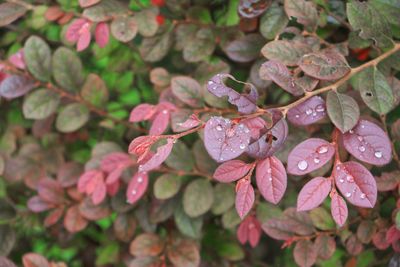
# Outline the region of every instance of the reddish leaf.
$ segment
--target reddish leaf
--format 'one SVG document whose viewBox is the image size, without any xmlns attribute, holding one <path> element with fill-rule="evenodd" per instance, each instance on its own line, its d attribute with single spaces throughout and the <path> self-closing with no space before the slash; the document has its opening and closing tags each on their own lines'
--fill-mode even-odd
<svg viewBox="0 0 400 267">
<path fill-rule="evenodd" d="M 280 240 L 287 240 L 293 236 L 294 234 L 292 227 L 292 223 L 291 225 L 287 220 L 283 219 L 271 219 L 267 221 L 262 225 L 262 227 L 263 231 L 269 236 L 275 239 Z"/>
<path fill-rule="evenodd" d="M 45 258 L 41 255 L 34 253 L 28 253 L 24 255 L 22 259 L 24 267 L 50 267 L 50 265 L 46 258 Z"/>
<path fill-rule="evenodd" d="M 386 250 L 390 245 L 386 238 L 387 230 L 388 229 L 382 229 L 380 230 L 379 230 L 373 235 L 372 240 L 373 244 L 380 250 Z"/>
<path fill-rule="evenodd" d="M 229 102 L 237 107 L 239 112 L 246 114 L 250 114 L 257 110 L 256 102 L 258 98 L 258 93 L 256 89 L 253 85 L 249 83 L 245 83 L 245 84 L 250 92 L 247 94 L 241 94 L 237 92 L 233 89 L 229 87 L 224 84 L 224 79 L 228 78 L 238 82 L 234 77 L 228 74 L 217 74 L 209 80 L 207 85 L 208 87 L 208 91 L 218 97 L 222 97 L 227 96 Z"/>
<path fill-rule="evenodd" d="M 96 183 L 94 190 L 91 195 L 92 200 L 94 205 L 98 205 L 99 204 L 105 199 L 107 191 L 106 185 L 105 185 L 104 181 L 100 181 Z"/>
<path fill-rule="evenodd" d="M 316 138 L 310 138 L 297 145 L 290 153 L 288 157 L 288 164 L 287 168 L 289 173 L 296 175 L 303 175 L 311 172 L 322 167 L 324 165 L 333 157 L 335 151 L 334 146 L 330 143 L 322 139 Z"/>
<path fill-rule="evenodd" d="M 292 123 L 296 125 L 309 125 L 314 123 L 322 119 L 326 116 L 326 110 L 325 101 L 319 96 L 314 96 L 300 104 L 290 109 L 287 114 L 288 120 Z"/>
<path fill-rule="evenodd" d="M 347 219 L 348 213 L 348 209 L 346 203 L 342 197 L 337 193 L 332 194 L 331 207 L 331 212 L 332 216 L 335 221 L 339 226 L 343 226 Z"/>
<path fill-rule="evenodd" d="M 237 237 L 241 244 L 245 244 L 248 240 L 252 247 L 256 247 L 259 242 L 261 235 L 261 226 L 258 220 L 253 216 L 247 216 L 241 223 L 238 228 L 237 233 Z"/>
<path fill-rule="evenodd" d="M 391 144 L 389 139 L 387 135 L 380 127 L 373 123 L 369 121 L 365 120 L 360 120 L 356 126 L 351 130 L 343 135 L 343 143 L 347 151 L 353 155 L 356 158 L 367 163 L 377 165 L 384 165 L 390 162 L 392 157 L 392 153 Z"/>
<path fill-rule="evenodd" d="M 311 180 L 303 187 L 298 196 L 297 203 L 297 211 L 306 211 L 315 208 L 321 204 L 325 199 L 328 195 L 331 189 L 331 180 L 321 177 L 316 177 Z"/>
<path fill-rule="evenodd" d="M 328 235 L 319 235 L 315 240 L 315 248 L 317 251 L 318 257 L 324 260 L 327 260 L 331 258 L 336 249 L 336 243 L 334 238 Z"/>
<path fill-rule="evenodd" d="M 307 212 L 299 212 L 294 208 L 289 208 L 284 211 L 283 216 L 283 220 L 284 220 L 289 224 L 290 224 L 291 231 L 299 235 L 308 235 L 312 234 L 315 230 L 311 218 Z"/>
<path fill-rule="evenodd" d="M 376 177 L 375 176 L 378 189 L 378 191 L 382 191 L 382 192 L 386 191 L 390 191 L 396 189 L 398 186 L 400 182 L 400 171 L 398 170 L 396 170 L 392 172 L 385 172 L 380 175 L 382 176 Z"/>
<path fill-rule="evenodd" d="M 78 190 L 83 193 L 85 193 L 89 195 L 93 193 L 98 183 L 104 183 L 104 173 L 98 170 L 90 170 L 85 172 L 80 176 L 78 183 Z"/>
<path fill-rule="evenodd" d="M 195 243 L 191 240 L 184 240 L 186 239 L 181 240 L 177 239 L 167 251 L 167 255 L 173 266 L 178 267 L 196 267 L 200 266 L 200 253 L 198 248 Z"/>
<path fill-rule="evenodd" d="M 253 186 L 252 186 L 250 181 L 246 179 L 243 179 L 238 182 L 238 187 L 236 195 L 235 206 L 239 216 L 242 219 L 246 216 L 253 206 L 255 198 L 255 195 Z"/>
<path fill-rule="evenodd" d="M 96 42 L 100 48 L 102 48 L 106 46 L 108 44 L 109 40 L 109 34 L 110 36 L 108 24 L 104 22 L 101 22 L 96 25 L 95 34 L 95 38 Z"/>
<path fill-rule="evenodd" d="M 219 182 L 228 183 L 235 181 L 243 177 L 248 173 L 251 168 L 251 164 L 247 164 L 240 160 L 233 160 L 222 163 L 214 172 L 213 178 L 219 181 Z"/>
<path fill-rule="evenodd" d="M 61 218 L 64 213 L 64 207 L 60 207 L 60 208 L 55 209 L 50 212 L 45 219 L 44 224 L 45 227 L 49 227 L 57 223 Z"/>
<path fill-rule="evenodd" d="M 87 219 L 93 221 L 99 220 L 109 216 L 111 213 L 111 211 L 107 203 L 108 202 L 103 202 L 98 205 L 94 205 L 94 204 L 91 199 L 92 198 L 85 198 L 79 205 L 79 211 L 82 216 Z"/>
<path fill-rule="evenodd" d="M 268 201 L 274 204 L 276 204 L 280 201 L 284 194 L 286 190 L 287 184 L 287 176 L 285 168 L 278 158 L 272 156 L 267 158 L 263 160 L 257 164 L 256 172 L 256 176 L 257 186 L 262 196 Z"/>
<path fill-rule="evenodd" d="M 108 177 L 106 179 L 106 183 L 109 184 L 115 183 L 119 178 L 124 170 L 128 167 L 132 165 L 134 162 L 130 157 L 128 154 L 120 152 L 115 152 L 109 154 L 102 159 L 101 163 L 101 167 L 102 171 L 109 173 Z"/>
<path fill-rule="evenodd" d="M 156 108 L 154 105 L 146 104 L 141 104 L 137 106 L 131 111 L 129 121 L 132 122 L 138 122 L 146 120 L 149 120 L 155 113 L 157 109 Z"/>
<path fill-rule="evenodd" d="M 137 224 L 134 216 L 133 216 L 128 213 L 122 213 L 117 216 L 114 222 L 113 226 L 114 232 L 117 238 L 118 239 L 124 242 L 128 242 L 131 240 L 135 233 Z"/>
<path fill-rule="evenodd" d="M 27 204 L 29 209 L 34 212 L 37 213 L 39 213 L 50 209 L 55 207 L 54 204 L 49 203 L 43 200 L 38 196 L 35 196 L 29 199 Z"/>
<path fill-rule="evenodd" d="M 17 53 L 12 54 L 9 58 L 9 62 L 13 64 L 16 67 L 20 69 L 25 69 L 26 65 L 25 66 L 24 54 L 23 49 L 21 49 L 16 52 Z"/>
<path fill-rule="evenodd" d="M 69 26 L 65 34 L 66 40 L 73 43 L 77 42 L 77 50 L 80 51 L 84 50 L 90 43 L 91 35 L 90 30 L 91 24 L 89 20 L 83 19 L 80 18 L 73 21 Z"/>
<path fill-rule="evenodd" d="M 177 123 L 179 124 L 178 126 L 185 131 L 186 130 L 193 128 L 199 125 L 201 121 L 199 119 L 195 114 L 192 114 L 188 119 L 181 123 Z"/>
<path fill-rule="evenodd" d="M 79 2 L 80 6 L 85 8 L 96 4 L 100 2 L 102 0 L 79 0 Z"/>
<path fill-rule="evenodd" d="M 77 51 L 82 51 L 86 49 L 89 46 L 91 39 L 90 24 L 85 24 L 82 28 L 80 32 L 80 35 L 77 44 Z"/>
<path fill-rule="evenodd" d="M 251 118 L 242 120 L 241 123 L 243 123 L 250 131 L 252 140 L 253 139 L 258 139 L 260 136 L 262 130 L 267 126 L 265 120 L 264 120 L 260 117 L 254 117 L 256 118 Z"/>
<path fill-rule="evenodd" d="M 226 161 L 237 157 L 243 153 L 246 149 L 249 143 L 250 139 L 250 130 L 246 126 L 242 124 L 236 125 L 231 120 L 220 117 L 211 117 L 207 122 L 204 131 L 204 143 L 207 150 L 211 157 L 218 162 Z"/>
<path fill-rule="evenodd" d="M 168 138 L 167 140 L 167 144 L 164 145 L 157 148 L 157 152 L 147 161 L 143 164 L 139 166 L 139 171 L 144 172 L 146 172 L 157 168 L 164 162 L 171 152 L 175 141 L 176 139 L 172 138 Z"/>
<path fill-rule="evenodd" d="M 299 266 L 304 267 L 309 267 L 313 266 L 317 259 L 317 251 L 314 245 L 311 241 L 307 240 L 302 240 L 298 242 L 297 242 L 293 251 L 293 253 L 295 261 Z"/>
<path fill-rule="evenodd" d="M 149 152 L 150 148 L 159 138 L 160 137 L 152 136 L 140 136 L 132 140 L 132 141 L 129 146 L 128 151 L 131 154 L 133 154 L 140 158 L 137 160 L 139 164 L 146 156 Z"/>
<path fill-rule="evenodd" d="M 35 84 L 33 80 L 25 76 L 13 75 L 6 77 L 0 84 L 0 96 L 10 99 L 17 98 L 26 94 L 35 87 Z"/>
<path fill-rule="evenodd" d="M 152 120 L 152 124 L 150 129 L 149 132 L 150 135 L 159 135 L 163 133 L 167 128 L 170 120 L 170 111 L 166 109 L 164 110 L 156 113 L 156 114 Z"/>
<path fill-rule="evenodd" d="M 64 199 L 64 193 L 63 189 L 60 184 L 56 181 L 52 179 L 48 178 L 47 178 L 40 180 L 38 184 L 38 193 L 41 199 L 42 199 L 47 202 L 55 204 L 59 204 L 63 203 Z"/>
<path fill-rule="evenodd" d="M 376 201 L 377 195 L 377 188 L 375 180 L 371 173 L 362 165 L 356 162 L 351 161 L 341 164 L 337 165 L 334 171 L 333 175 L 335 179 L 336 184 L 341 193 L 345 196 L 348 201 L 354 205 L 361 207 L 365 207 L 370 208 L 374 207 Z"/>
<path fill-rule="evenodd" d="M 389 243 L 393 243 L 400 239 L 400 232 L 396 227 L 395 225 L 392 225 L 388 230 L 386 233 L 386 241 Z"/>
<path fill-rule="evenodd" d="M 270 1 L 264 0 L 251 1 L 249 0 L 240 0 L 238 7 L 238 12 L 241 17 L 248 18 L 254 18 L 259 16 L 263 14 L 266 9 L 271 5 Z"/>
<path fill-rule="evenodd" d="M 372 238 L 372 237 L 375 233 L 377 229 L 377 227 L 373 221 L 369 220 L 364 220 L 358 225 L 357 230 L 357 236 L 360 241 L 365 244 L 369 244 L 371 242 Z"/>
<path fill-rule="evenodd" d="M 62 164 L 59 168 L 57 174 L 57 180 L 63 188 L 68 187 L 75 185 L 78 181 L 79 178 L 82 172 L 82 166 L 79 164 L 75 162 L 69 162 Z"/>
<path fill-rule="evenodd" d="M 58 6 L 50 6 L 46 11 L 45 16 L 46 20 L 51 21 L 55 21 L 61 18 L 64 14 L 63 10 Z"/>
<path fill-rule="evenodd" d="M 357 255 L 361 253 L 363 249 L 363 245 L 362 244 L 358 239 L 356 235 L 352 235 L 346 240 L 346 244 L 345 244 L 347 252 L 351 255 Z"/>
<path fill-rule="evenodd" d="M 128 188 L 126 193 L 127 199 L 127 200 L 130 204 L 134 204 L 135 203 L 143 196 L 147 189 L 148 185 L 148 176 L 146 172 L 139 172 L 134 175 L 129 183 Z"/>
<path fill-rule="evenodd" d="M 64 218 L 64 225 L 67 230 L 72 233 L 75 233 L 80 231 L 86 228 L 88 221 L 80 214 L 79 207 L 78 205 L 74 205 L 68 209 Z"/>
<path fill-rule="evenodd" d="M 164 243 L 157 235 L 149 233 L 145 233 L 140 235 L 135 238 L 130 245 L 130 253 L 136 257 L 155 256 L 159 255 L 163 250 L 164 248 Z"/>
</svg>

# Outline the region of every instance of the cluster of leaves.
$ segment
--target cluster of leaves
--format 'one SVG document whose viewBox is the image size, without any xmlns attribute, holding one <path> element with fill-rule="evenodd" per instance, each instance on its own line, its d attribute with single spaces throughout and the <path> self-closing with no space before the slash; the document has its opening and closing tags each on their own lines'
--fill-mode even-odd
<svg viewBox="0 0 400 267">
<path fill-rule="evenodd" d="M 39 1 L 10 0 L 0 5 L 0 169 L 0 266 L 16 266 L 10 259 L 27 267 L 67 266 L 105 266 L 162 267 L 299 265 L 304 266 L 379 266 L 389 263 L 396 267 L 400 261 L 400 160 L 398 154 L 400 135 L 400 63 L 400 2 L 396 0 L 343 1 L 329 0 L 216 0 L 126 1 L 110 0 L 48 1 L 46 6 Z"/>
</svg>

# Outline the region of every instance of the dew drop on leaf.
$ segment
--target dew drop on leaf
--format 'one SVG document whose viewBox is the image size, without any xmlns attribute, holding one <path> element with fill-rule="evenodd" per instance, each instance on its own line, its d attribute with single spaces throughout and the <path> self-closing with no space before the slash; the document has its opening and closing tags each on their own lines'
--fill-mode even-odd
<svg viewBox="0 0 400 267">
<path fill-rule="evenodd" d="M 320 159 L 318 158 L 314 158 L 314 161 L 317 165 L 320 161 Z"/>
<path fill-rule="evenodd" d="M 324 106 L 323 105 L 319 105 L 316 107 L 316 111 L 319 112 L 324 112 L 325 110 Z"/>
<path fill-rule="evenodd" d="M 328 152 L 328 147 L 326 146 L 322 146 L 320 147 L 319 147 L 317 152 L 320 154 L 326 154 L 324 153 Z"/>
<path fill-rule="evenodd" d="M 302 171 L 307 169 L 308 165 L 308 163 L 304 160 L 302 160 L 298 162 L 297 166 L 301 171 L 302 169 Z"/>
<path fill-rule="evenodd" d="M 306 112 L 307 115 L 313 114 L 311 113 L 313 112 L 312 109 L 307 109 Z"/>
<path fill-rule="evenodd" d="M 382 152 L 380 151 L 376 151 L 374 154 L 375 157 L 378 158 L 382 158 Z"/>
<path fill-rule="evenodd" d="M 241 148 L 239 149 L 245 149 L 246 147 L 246 145 L 242 143 L 242 145 L 241 143 L 239 147 Z"/>
<path fill-rule="evenodd" d="M 351 183 L 354 182 L 354 178 L 350 175 L 347 175 L 346 178 L 347 181 Z"/>
<path fill-rule="evenodd" d="M 348 192 L 344 195 L 348 198 L 350 198 L 352 194 L 353 193 Z"/>
<path fill-rule="evenodd" d="M 363 192 L 360 196 L 361 199 L 365 199 L 366 196 Z"/>
<path fill-rule="evenodd" d="M 359 148 L 359 151 L 363 152 L 367 149 L 363 146 L 359 146 L 358 150 Z"/>
</svg>

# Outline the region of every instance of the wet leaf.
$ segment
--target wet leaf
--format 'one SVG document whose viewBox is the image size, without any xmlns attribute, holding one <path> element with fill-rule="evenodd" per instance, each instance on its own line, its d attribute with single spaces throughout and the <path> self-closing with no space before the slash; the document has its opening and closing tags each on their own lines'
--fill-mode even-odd
<svg viewBox="0 0 400 267">
<path fill-rule="evenodd" d="M 287 114 L 287 117 L 290 122 L 296 125 L 309 125 L 314 123 L 322 119 L 326 116 L 326 108 L 325 101 L 319 96 L 314 96 L 300 104 L 290 109 Z"/>
<path fill-rule="evenodd" d="M 327 97 L 327 111 L 329 116 L 331 120 L 338 129 L 343 133 L 347 132 L 354 127 L 357 123 L 360 115 L 360 111 L 357 102 L 351 97 L 347 95 L 330 91 Z"/>
<path fill-rule="evenodd" d="M 247 164 L 240 160 L 231 160 L 226 162 L 225 162 L 219 166 L 218 167 L 215 171 L 213 177 L 215 179 L 220 182 L 227 183 L 229 183 L 238 180 L 243 177 L 248 173 L 251 168 L 251 164 Z"/>
<path fill-rule="evenodd" d="M 237 190 L 236 195 L 235 206 L 239 216 L 242 219 L 247 215 L 253 206 L 255 198 L 255 195 L 253 186 L 252 186 L 250 181 L 246 179 L 243 179 L 238 182 Z"/>
<path fill-rule="evenodd" d="M 267 59 L 272 60 L 279 61 L 288 66 L 295 66 L 298 62 L 301 57 L 306 54 L 312 52 L 311 47 L 303 42 L 296 40 L 278 40 L 272 41 L 267 43 L 261 50 L 261 52 Z"/>
<path fill-rule="evenodd" d="M 331 189 L 331 180 L 321 177 L 316 177 L 311 180 L 303 187 L 298 196 L 297 203 L 297 211 L 306 211 L 315 208 L 321 204 L 325 199 L 328 195 Z"/>
</svg>

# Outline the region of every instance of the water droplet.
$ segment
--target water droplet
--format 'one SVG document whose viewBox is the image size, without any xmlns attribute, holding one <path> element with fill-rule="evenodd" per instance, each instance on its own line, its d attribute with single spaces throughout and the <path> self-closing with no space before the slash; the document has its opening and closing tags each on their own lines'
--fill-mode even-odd
<svg viewBox="0 0 400 267">
<path fill-rule="evenodd" d="M 349 133 L 352 134 L 355 132 L 352 130 L 350 130 Z"/>
<path fill-rule="evenodd" d="M 210 80 L 209 82 L 208 80 L 208 84 L 211 85 L 213 84 L 213 81 Z"/>
<path fill-rule="evenodd" d="M 308 167 L 308 163 L 304 160 L 300 160 L 302 161 L 299 161 L 297 165 L 298 167 L 298 169 L 302 170 L 302 171 L 307 169 Z"/>
<path fill-rule="evenodd" d="M 358 148 L 360 152 L 363 152 L 367 149 L 363 146 L 359 146 L 359 148 Z"/>
<path fill-rule="evenodd" d="M 365 126 L 366 125 L 361 125 L 361 129 L 362 127 L 364 130 Z"/>
<path fill-rule="evenodd" d="M 174 144 L 177 143 L 178 139 L 174 139 L 173 142 Z"/>
<path fill-rule="evenodd" d="M 232 122 L 228 119 L 224 119 L 225 123 L 230 124 Z"/>
<path fill-rule="evenodd" d="M 324 106 L 322 105 L 317 105 L 316 110 L 318 112 L 324 112 L 325 110 Z"/>
<path fill-rule="evenodd" d="M 339 171 L 340 170 L 340 166 L 337 166 L 336 169 L 337 170 Z"/>
<path fill-rule="evenodd" d="M 378 158 L 382 158 L 383 155 L 381 151 L 376 151 L 374 154 L 375 157 Z"/>
<path fill-rule="evenodd" d="M 296 114 L 295 117 L 298 118 L 301 116 L 298 114 Z"/>
<path fill-rule="evenodd" d="M 365 199 L 366 197 L 367 196 L 363 193 L 359 195 L 361 196 L 360 197 L 361 199 Z"/>
<path fill-rule="evenodd" d="M 225 159 L 222 157 L 221 156 L 219 160 L 222 161 Z"/>
<path fill-rule="evenodd" d="M 246 127 L 244 130 L 245 133 L 249 133 L 251 131 Z"/>
<path fill-rule="evenodd" d="M 270 178 L 267 180 L 272 181 L 272 177 L 268 177 Z"/>
<path fill-rule="evenodd" d="M 348 198 L 350 198 L 352 194 L 353 193 L 348 192 L 344 195 Z"/>
<path fill-rule="evenodd" d="M 344 179 L 340 178 L 342 179 L 339 179 L 340 184 L 341 183 L 344 183 Z"/>
<path fill-rule="evenodd" d="M 267 173 L 272 173 L 272 169 L 270 168 L 268 168 L 267 171 Z"/>
<path fill-rule="evenodd" d="M 222 140 L 222 138 L 218 138 L 217 140 L 221 142 Z"/>
<path fill-rule="evenodd" d="M 363 141 L 363 137 L 361 136 L 357 136 L 357 138 L 361 143 Z"/>
<path fill-rule="evenodd" d="M 216 128 L 217 131 L 222 131 L 223 129 L 221 125 L 217 125 Z"/>
<path fill-rule="evenodd" d="M 166 109 L 162 111 L 163 114 L 167 114 L 168 112 Z"/>
<path fill-rule="evenodd" d="M 143 178 L 142 177 L 138 177 L 138 183 L 142 183 L 143 182 Z"/>
<path fill-rule="evenodd" d="M 314 162 L 317 164 L 320 163 L 320 159 L 318 158 L 314 158 Z"/>
<path fill-rule="evenodd" d="M 328 147 L 326 146 L 320 146 L 317 151 L 319 154 L 323 154 L 328 152 Z"/>
<path fill-rule="evenodd" d="M 244 125 L 243 124 L 239 124 L 238 127 L 239 129 L 243 129 L 244 127 Z"/>
<path fill-rule="evenodd" d="M 136 190 L 132 190 L 132 195 L 136 195 L 137 191 Z"/>
<path fill-rule="evenodd" d="M 354 179 L 351 175 L 347 175 L 346 178 L 347 181 L 351 183 L 355 182 L 354 181 Z"/>
<path fill-rule="evenodd" d="M 241 143 L 239 147 L 241 147 L 239 148 L 243 150 L 244 148 L 245 150 L 246 145 L 242 143 L 242 145 Z"/>
<path fill-rule="evenodd" d="M 317 115 L 316 111 L 315 113 L 314 111 L 312 115 L 315 117 Z"/>
<path fill-rule="evenodd" d="M 138 169 L 140 170 L 138 171 L 142 171 L 143 167 L 142 165 L 139 165 Z"/>
<path fill-rule="evenodd" d="M 312 109 L 307 109 L 306 111 L 306 115 L 308 115 L 312 114 L 313 110 L 312 112 Z"/>
</svg>

